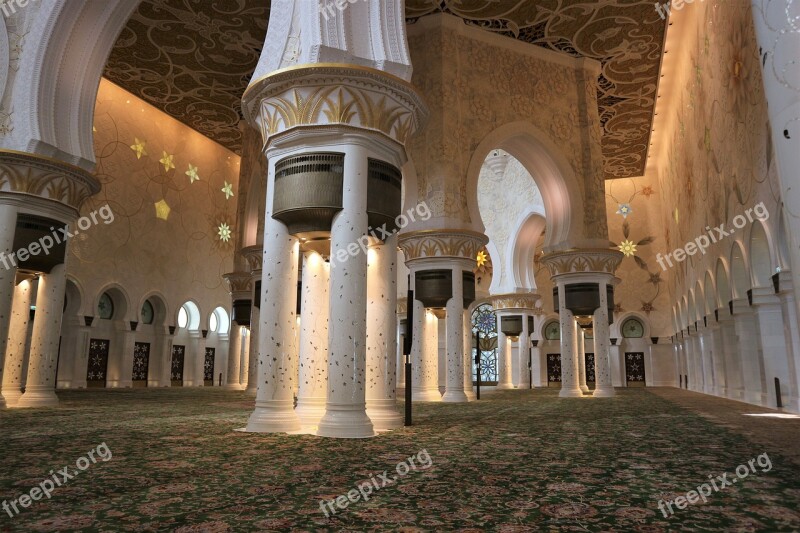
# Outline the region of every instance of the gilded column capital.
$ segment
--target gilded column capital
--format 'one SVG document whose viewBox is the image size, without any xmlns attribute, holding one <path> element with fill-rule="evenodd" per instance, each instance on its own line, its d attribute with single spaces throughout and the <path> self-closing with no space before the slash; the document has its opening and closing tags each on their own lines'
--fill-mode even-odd
<svg viewBox="0 0 800 533">
<path fill-rule="evenodd" d="M 100 192 L 101 186 L 99 182 L 92 174 L 81 168 L 61 161 L 30 153 L 0 149 L 0 192 L 7 192 L 31 195 L 61 203 L 73 208 L 78 211 L 86 200 Z"/>
<path fill-rule="evenodd" d="M 260 270 L 263 265 L 263 245 L 256 245 L 242 248 L 239 253 L 247 262 L 251 270 L 251 271 Z"/>
<path fill-rule="evenodd" d="M 456 230 L 445 229 L 441 230 L 423 230 L 399 234 L 399 245 L 403 252 L 407 263 L 427 259 L 449 259 L 469 261 L 474 269 L 478 252 L 488 243 L 488 237 L 484 234 L 467 230 Z"/>
<path fill-rule="evenodd" d="M 252 274 L 248 272 L 235 272 L 222 275 L 228 284 L 229 290 L 233 300 L 246 299 L 251 298 L 252 294 L 253 286 L 251 282 L 252 278 Z"/>
<path fill-rule="evenodd" d="M 266 147 L 282 134 L 298 128 L 320 129 L 333 126 L 342 126 L 378 132 L 404 146 L 413 134 L 423 129 L 429 117 L 428 108 L 415 88 L 407 81 L 382 71 L 364 66 L 330 63 L 295 65 L 275 71 L 251 82 L 243 97 L 243 111 L 248 121 L 259 127 Z"/>
<path fill-rule="evenodd" d="M 541 309 L 536 309 L 536 302 L 542 298 L 539 294 L 531 293 L 510 293 L 508 294 L 492 295 L 490 298 L 491 304 L 495 311 L 512 311 L 524 312 L 528 314 L 541 314 Z"/>
<path fill-rule="evenodd" d="M 547 266 L 552 278 L 573 274 L 604 274 L 613 277 L 616 270 L 624 256 L 620 251 L 609 249 L 574 249 L 572 250 L 550 252 L 541 257 L 541 262 Z"/>
</svg>

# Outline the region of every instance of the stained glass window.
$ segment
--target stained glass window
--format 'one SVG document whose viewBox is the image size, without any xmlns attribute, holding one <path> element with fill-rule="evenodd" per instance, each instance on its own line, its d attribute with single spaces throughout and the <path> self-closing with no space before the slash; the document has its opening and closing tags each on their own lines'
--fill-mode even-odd
<svg viewBox="0 0 800 533">
<path fill-rule="evenodd" d="M 493 308 L 488 304 L 484 304 L 477 307 L 472 315 L 472 333 L 474 338 L 476 332 L 480 331 L 480 355 L 481 383 L 496 383 L 498 379 L 497 354 L 497 320 Z M 477 375 L 475 366 L 473 363 L 473 381 L 477 381 Z M 472 360 L 475 362 L 476 348 L 472 347 Z"/>
</svg>

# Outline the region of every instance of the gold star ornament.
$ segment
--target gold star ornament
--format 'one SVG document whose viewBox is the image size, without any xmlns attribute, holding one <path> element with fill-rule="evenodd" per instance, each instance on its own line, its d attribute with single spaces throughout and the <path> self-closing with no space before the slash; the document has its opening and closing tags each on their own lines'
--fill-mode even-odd
<svg viewBox="0 0 800 533">
<path fill-rule="evenodd" d="M 634 256 L 637 250 L 637 245 L 629 240 L 625 240 L 618 246 L 619 250 L 623 253 L 625 257 L 629 257 Z"/>
<path fill-rule="evenodd" d="M 158 219 L 167 220 L 170 214 L 171 209 L 167 203 L 163 198 L 160 202 L 155 203 L 156 215 Z"/>
<path fill-rule="evenodd" d="M 221 223 L 218 228 L 218 235 L 221 241 L 226 242 L 226 243 L 230 241 L 232 234 L 231 229 L 229 225 L 225 223 Z"/>
<path fill-rule="evenodd" d="M 173 160 L 174 156 L 170 155 L 163 151 L 162 153 L 162 157 L 159 162 L 164 166 L 165 172 L 175 168 L 175 165 Z"/>
<path fill-rule="evenodd" d="M 485 266 L 487 261 L 487 257 L 486 253 L 482 250 L 478 252 L 476 259 L 477 265 L 479 268 Z"/>
<path fill-rule="evenodd" d="M 129 147 L 136 153 L 137 159 L 141 159 L 142 156 L 147 155 L 146 146 L 146 142 L 142 141 L 135 137 L 135 143 Z"/>
<path fill-rule="evenodd" d="M 189 164 L 189 168 L 185 173 L 190 179 L 190 183 L 192 184 L 196 181 L 197 181 L 201 180 L 198 174 L 198 167 L 192 166 L 194 165 Z"/>
<path fill-rule="evenodd" d="M 232 190 L 233 185 L 228 183 L 229 182 L 225 181 L 224 186 L 221 190 L 225 195 L 227 200 L 228 200 L 235 195 L 234 194 L 233 189 Z"/>
</svg>

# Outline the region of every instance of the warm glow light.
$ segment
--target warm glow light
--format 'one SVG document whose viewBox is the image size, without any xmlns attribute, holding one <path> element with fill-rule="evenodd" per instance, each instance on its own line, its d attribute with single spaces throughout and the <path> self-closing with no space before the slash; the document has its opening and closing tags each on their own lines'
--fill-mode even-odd
<svg viewBox="0 0 800 533">
<path fill-rule="evenodd" d="M 790 419 L 800 419 L 800 415 L 793 414 L 779 413 L 755 413 L 751 414 L 744 414 L 744 416 L 759 417 L 773 418 Z"/>
<path fill-rule="evenodd" d="M 164 220 L 167 220 L 170 214 L 171 209 L 165 200 L 163 199 L 155 204 L 156 214 L 157 218 Z"/>
</svg>

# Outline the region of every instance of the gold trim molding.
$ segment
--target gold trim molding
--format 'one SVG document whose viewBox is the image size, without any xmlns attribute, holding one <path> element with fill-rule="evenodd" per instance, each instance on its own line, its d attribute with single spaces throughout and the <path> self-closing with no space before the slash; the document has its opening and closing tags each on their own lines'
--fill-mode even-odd
<svg viewBox="0 0 800 533">
<path fill-rule="evenodd" d="M 255 245 L 253 246 L 245 247 L 239 251 L 239 254 L 247 261 L 251 271 L 261 270 L 263 266 L 263 245 Z"/>
<path fill-rule="evenodd" d="M 252 295 L 253 286 L 251 282 L 252 278 L 252 274 L 247 272 L 235 272 L 222 275 L 228 284 L 230 294 L 235 299 L 241 299 L 248 298 Z"/>
<path fill-rule="evenodd" d="M 536 302 L 542 298 L 539 294 L 529 293 L 510 293 L 508 294 L 494 295 L 490 297 L 491 304 L 495 311 L 503 311 L 512 309 L 525 311 L 529 314 L 537 314 Z"/>
<path fill-rule="evenodd" d="M 4 149 L 0 149 L 0 192 L 27 194 L 58 202 L 79 210 L 87 199 L 99 193 L 101 189 L 100 182 L 90 173 L 82 168 L 41 155 Z"/>
<path fill-rule="evenodd" d="M 411 261 L 429 258 L 465 259 L 475 263 L 478 251 L 484 247 L 489 241 L 488 237 L 482 233 L 466 230 L 455 230 L 443 229 L 441 230 L 424 230 L 407 233 L 401 233 L 399 237 L 399 245 L 404 253 L 406 261 Z"/>
</svg>

